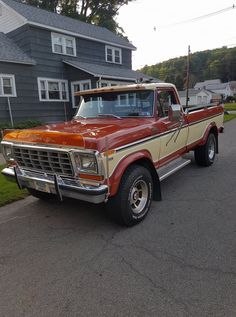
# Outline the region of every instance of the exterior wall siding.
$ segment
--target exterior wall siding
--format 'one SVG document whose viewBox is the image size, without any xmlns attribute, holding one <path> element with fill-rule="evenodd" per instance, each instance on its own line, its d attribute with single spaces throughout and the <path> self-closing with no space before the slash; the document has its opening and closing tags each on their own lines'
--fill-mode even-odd
<svg viewBox="0 0 236 317">
<path fill-rule="evenodd" d="M 36 120 L 44 122 L 49 122 L 64 121 L 64 120 L 68 118 L 70 114 L 70 107 L 69 103 L 59 102 L 40 102 L 39 100 L 37 78 L 33 75 L 34 71 L 33 70 L 34 66 L 29 66 L 17 64 L 4 63 L 0 63 L 0 73 L 15 74 L 15 80 L 17 97 L 9 97 L 13 116 L 14 123 L 27 121 L 28 120 Z M 5 97 L 0 97 L 0 123 L 10 122 L 10 116 L 8 108 L 8 99 Z M 67 118 L 66 118 L 65 114 L 64 105 L 67 110 Z"/>
<path fill-rule="evenodd" d="M 17 44 L 24 52 L 30 56 L 31 54 L 31 34 L 29 26 L 26 24 L 22 26 L 11 32 L 7 33 L 7 36 L 13 40 L 15 44 Z"/>
<path fill-rule="evenodd" d="M 63 60 L 71 60 L 75 59 L 81 61 L 107 65 L 114 67 L 118 67 L 131 68 L 131 51 L 127 49 L 122 49 L 122 65 L 109 64 L 105 60 L 105 44 L 79 38 L 76 38 L 76 44 L 77 56 L 73 57 L 65 55 L 52 53 L 51 32 L 48 30 L 27 25 L 24 25 L 19 28 L 7 34 L 21 49 L 36 61 L 36 66 L 29 66 L 17 64 L 4 63 L 0 62 L 0 73 L 14 74 L 17 93 L 17 98 L 10 98 L 12 109 L 14 122 L 20 122 L 31 119 L 35 119 L 47 122 L 57 122 L 71 119 L 75 112 L 75 108 L 72 107 L 71 86 L 71 82 L 83 80 L 91 80 L 92 88 L 95 88 L 98 79 L 87 73 L 74 68 L 63 63 Z M 38 84 L 38 77 L 68 80 L 69 98 L 70 102 L 39 101 Z M 0 97 L 0 118 L 1 122 L 10 120 L 7 102 L 7 98 Z"/>
<path fill-rule="evenodd" d="M 6 33 L 11 31 L 22 26 L 24 23 L 24 19 L 22 18 L 17 14 L 7 8 L 6 5 L 1 3 L 1 0 L 0 3 L 1 8 L 0 23 L 0 32 Z"/>
</svg>

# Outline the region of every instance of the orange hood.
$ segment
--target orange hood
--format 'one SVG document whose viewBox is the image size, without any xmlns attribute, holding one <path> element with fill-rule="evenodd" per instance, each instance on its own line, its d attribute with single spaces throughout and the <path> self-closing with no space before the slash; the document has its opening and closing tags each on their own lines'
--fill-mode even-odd
<svg viewBox="0 0 236 317">
<path fill-rule="evenodd" d="M 31 129 L 21 130 L 15 130 L 9 131 L 5 134 L 4 139 L 6 141 L 28 144 L 34 144 L 64 146 L 78 147 L 97 150 L 101 152 L 105 150 L 107 143 L 110 150 L 112 149 L 151 135 L 150 122 L 154 122 L 152 118 L 146 118 L 148 119 L 140 118 L 141 119 L 133 118 L 117 119 L 109 118 L 95 119 L 75 120 L 64 123 L 46 125 L 44 126 Z"/>
</svg>

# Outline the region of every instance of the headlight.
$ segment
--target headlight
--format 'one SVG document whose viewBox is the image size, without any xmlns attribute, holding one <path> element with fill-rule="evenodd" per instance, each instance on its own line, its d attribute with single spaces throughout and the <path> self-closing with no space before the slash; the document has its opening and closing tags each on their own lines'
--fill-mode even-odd
<svg viewBox="0 0 236 317">
<path fill-rule="evenodd" d="M 86 153 L 74 153 L 75 161 L 79 172 L 92 173 L 92 174 L 96 173 L 96 174 L 98 173 L 98 169 L 97 162 L 96 158 L 94 154 Z"/>
<path fill-rule="evenodd" d="M 6 161 L 11 161 L 9 160 L 13 159 L 13 150 L 12 145 L 8 144 L 2 144 L 3 151 L 3 155 L 4 155 Z"/>
</svg>

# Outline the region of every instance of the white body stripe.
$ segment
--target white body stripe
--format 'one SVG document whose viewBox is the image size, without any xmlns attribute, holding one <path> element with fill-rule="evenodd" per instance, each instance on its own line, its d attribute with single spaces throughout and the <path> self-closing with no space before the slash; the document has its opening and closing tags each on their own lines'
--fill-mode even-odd
<svg viewBox="0 0 236 317">
<path fill-rule="evenodd" d="M 162 159 L 195 142 L 202 139 L 209 125 L 213 122 L 215 122 L 218 128 L 222 126 L 223 122 L 223 114 L 219 114 L 221 115 L 211 118 L 183 127 L 178 133 L 178 129 L 173 130 L 169 133 L 163 133 L 154 137 L 146 138 L 139 142 L 135 142 L 116 149 L 115 153 L 109 155 L 109 176 L 111 176 L 121 161 L 126 157 L 136 152 L 144 151 L 148 151 L 151 155 L 153 163 L 156 163 Z M 106 166 L 106 160 L 105 153 L 103 153 L 104 166 Z"/>
</svg>

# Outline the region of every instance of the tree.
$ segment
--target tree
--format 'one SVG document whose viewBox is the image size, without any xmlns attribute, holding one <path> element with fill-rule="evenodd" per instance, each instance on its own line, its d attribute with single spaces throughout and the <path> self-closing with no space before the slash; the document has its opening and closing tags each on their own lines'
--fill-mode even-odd
<svg viewBox="0 0 236 317">
<path fill-rule="evenodd" d="M 191 54 L 190 63 L 190 71 L 189 86 L 193 88 L 197 81 L 198 82 L 203 81 L 209 79 L 219 79 L 223 82 L 232 81 L 236 81 L 236 47 L 232 48 L 223 47 L 219 49 L 208 50 Z M 148 75 L 158 78 L 167 82 L 171 82 L 175 84 L 179 89 L 183 89 L 186 76 L 186 56 L 177 58 L 171 59 L 155 65 L 146 66 L 139 70 Z"/>
<path fill-rule="evenodd" d="M 135 0 L 77 0 L 21 0 L 21 2 L 28 4 L 67 16 L 79 19 L 80 20 L 100 26 L 105 27 L 110 30 L 120 35 L 124 35 L 124 30 L 119 26 L 115 19 L 117 17 L 119 9 L 124 5 L 126 5 L 130 2 Z"/>
</svg>

